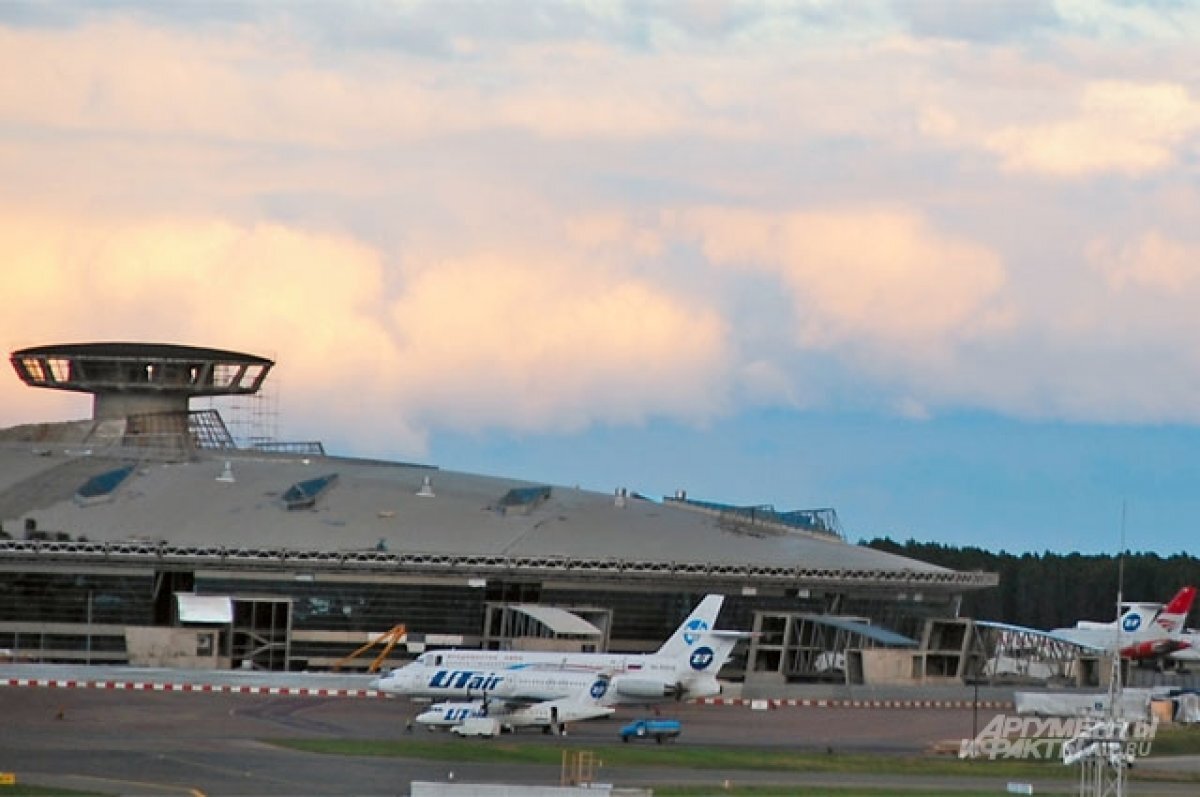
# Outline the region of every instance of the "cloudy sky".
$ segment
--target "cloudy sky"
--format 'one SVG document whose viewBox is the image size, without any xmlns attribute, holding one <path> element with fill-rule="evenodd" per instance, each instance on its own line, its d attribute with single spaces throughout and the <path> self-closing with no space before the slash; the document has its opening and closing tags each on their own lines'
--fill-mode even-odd
<svg viewBox="0 0 1200 797">
<path fill-rule="evenodd" d="M 229 348 L 275 358 L 271 389 L 283 439 L 323 439 L 328 450 L 611 491 L 617 487 L 788 509 L 835 506 L 851 539 L 881 535 L 1010 550 L 1106 551 L 1117 547 L 1124 503 L 1129 548 L 1194 553 L 1200 496 L 1200 6 L 1179 0 L 1140 3 L 1019 0 L 663 2 L 146 2 L 28 3 L 0 3 L 0 342 L 6 350 L 61 341 L 147 340 Z M 87 398 L 27 389 L 11 373 L 0 381 L 0 425 L 88 416 Z"/>
</svg>

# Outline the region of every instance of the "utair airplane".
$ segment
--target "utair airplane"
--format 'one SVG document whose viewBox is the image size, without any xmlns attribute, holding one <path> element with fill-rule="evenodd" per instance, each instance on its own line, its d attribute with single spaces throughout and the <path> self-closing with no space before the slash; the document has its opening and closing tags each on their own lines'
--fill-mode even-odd
<svg viewBox="0 0 1200 797">
<path fill-rule="evenodd" d="M 533 726 L 562 731 L 564 722 L 607 716 L 620 704 L 643 704 L 670 699 L 696 698 L 719 694 L 721 688 L 715 677 L 740 639 L 747 638 L 749 633 L 712 629 L 724 599 L 721 595 L 707 595 L 661 648 L 653 654 L 564 653 L 517 651 L 444 650 L 426 652 L 411 663 L 371 682 L 373 688 L 386 693 L 442 699 L 416 718 L 418 725 L 452 727 L 475 717 L 490 717 L 512 727 Z"/>
<path fill-rule="evenodd" d="M 1036 634 L 1101 653 L 1119 652 L 1122 658 L 1137 661 L 1162 661 L 1165 657 L 1184 658 L 1176 654 L 1191 647 L 1192 642 L 1185 633 L 1184 626 L 1196 594 L 1196 587 L 1184 586 L 1166 605 L 1150 603 L 1124 603 L 1122 615 L 1114 622 L 1078 621 L 1075 626 L 1044 631 L 1006 624 L 980 621 L 979 625 Z"/>
</svg>

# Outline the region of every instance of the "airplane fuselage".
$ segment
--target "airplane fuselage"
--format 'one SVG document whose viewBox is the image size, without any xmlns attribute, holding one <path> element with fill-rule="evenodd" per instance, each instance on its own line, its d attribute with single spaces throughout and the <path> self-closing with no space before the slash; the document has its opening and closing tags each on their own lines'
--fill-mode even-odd
<svg viewBox="0 0 1200 797">
<path fill-rule="evenodd" d="M 714 695 L 721 691 L 714 674 L 697 672 L 680 679 L 677 662 L 645 660 L 630 668 L 613 673 L 590 669 L 567 669 L 520 664 L 508 669 L 429 667 L 418 661 L 390 673 L 374 682 L 378 690 L 412 696 L 445 699 L 505 698 L 516 697 L 533 700 L 550 700 L 584 692 L 601 704 L 644 703 L 676 696 L 694 698 Z"/>
<path fill-rule="evenodd" d="M 501 698 L 516 696 L 532 700 L 551 700 L 585 690 L 602 694 L 607 691 L 607 679 L 598 677 L 596 673 L 562 670 L 515 669 L 511 670 L 484 670 L 432 668 L 414 664 L 396 671 L 391 681 L 398 685 L 404 685 L 403 692 L 412 696 L 464 699 L 496 697 Z M 389 677 L 380 680 L 381 691 L 389 691 Z"/>
</svg>

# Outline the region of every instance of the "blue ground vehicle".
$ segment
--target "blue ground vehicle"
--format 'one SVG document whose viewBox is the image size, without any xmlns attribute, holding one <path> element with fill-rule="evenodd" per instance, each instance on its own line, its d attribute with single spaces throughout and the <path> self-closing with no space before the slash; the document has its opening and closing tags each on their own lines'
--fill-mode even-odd
<svg viewBox="0 0 1200 797">
<path fill-rule="evenodd" d="M 637 719 L 621 728 L 620 733 L 623 742 L 629 742 L 631 738 L 654 738 L 657 743 L 661 744 L 665 739 L 679 736 L 681 729 L 680 721 L 667 719 Z"/>
</svg>

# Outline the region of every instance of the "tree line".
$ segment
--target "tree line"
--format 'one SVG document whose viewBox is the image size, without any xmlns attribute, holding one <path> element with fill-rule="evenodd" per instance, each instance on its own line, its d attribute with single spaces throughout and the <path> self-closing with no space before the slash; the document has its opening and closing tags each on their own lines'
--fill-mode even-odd
<svg viewBox="0 0 1200 797">
<path fill-rule="evenodd" d="M 1200 586 L 1200 558 L 1181 553 L 1165 557 L 1152 553 L 1125 552 L 1124 556 L 1044 553 L 998 553 L 975 547 L 956 547 L 908 539 L 904 544 L 885 537 L 860 542 L 869 547 L 956 570 L 979 570 L 998 573 L 1000 582 L 997 588 L 965 592 L 961 611 L 964 616 L 1046 629 L 1073 625 L 1079 619 L 1110 621 L 1116 616 L 1119 562 L 1123 559 L 1123 600 L 1164 603 L 1184 585 Z M 1200 625 L 1200 607 L 1193 609 L 1189 626 Z"/>
</svg>

